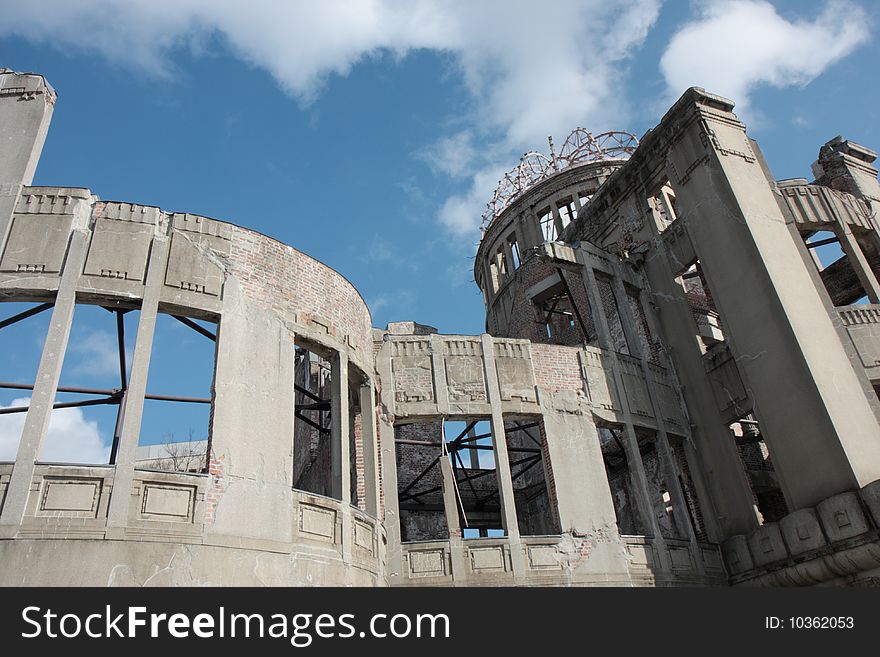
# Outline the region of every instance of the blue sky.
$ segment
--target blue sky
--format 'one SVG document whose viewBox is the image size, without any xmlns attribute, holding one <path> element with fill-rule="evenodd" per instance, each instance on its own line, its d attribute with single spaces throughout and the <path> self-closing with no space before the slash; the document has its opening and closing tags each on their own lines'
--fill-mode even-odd
<svg viewBox="0 0 880 657">
<path fill-rule="evenodd" d="M 472 280 L 472 262 L 481 214 L 501 173 L 529 149 L 545 150 L 549 133 L 559 145 L 571 129 L 647 131 L 687 86 L 694 85 L 731 97 L 763 149 L 776 178 L 807 177 L 820 145 L 838 133 L 871 147 L 880 147 L 876 66 L 880 53 L 875 35 L 880 18 L 877 5 L 863 0 L 696 1 L 656 0 L 521 2 L 393 1 L 303 3 L 261 0 L 244 3 L 228 0 L 5 0 L 0 35 L 0 66 L 45 74 L 60 96 L 34 184 L 85 186 L 104 199 L 132 201 L 211 216 L 261 231 L 318 258 L 349 278 L 371 306 L 375 326 L 406 318 L 430 324 L 447 333 L 481 333 L 484 327 L 483 300 Z M 0 379 L 32 378 L 36 362 L 22 350 Z M 107 329 L 96 317 L 82 319 L 86 338 Z M 64 366 L 76 371 L 76 359 L 99 358 L 79 351 Z M 177 379 L 155 379 L 166 391 Z M 98 376 L 80 371 L 83 386 Z M 13 338 L 0 335 L 4 350 Z M 3 392 L 0 404 L 15 398 Z"/>
</svg>

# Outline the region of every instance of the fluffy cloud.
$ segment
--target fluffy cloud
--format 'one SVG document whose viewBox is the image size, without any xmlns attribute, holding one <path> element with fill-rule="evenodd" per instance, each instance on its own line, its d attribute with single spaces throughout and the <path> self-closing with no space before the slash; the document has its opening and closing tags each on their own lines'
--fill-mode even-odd
<svg viewBox="0 0 880 657">
<path fill-rule="evenodd" d="M 748 106 L 750 93 L 761 85 L 781 87 L 806 85 L 869 38 L 867 15 L 862 8 L 844 0 L 833 0 L 825 3 L 819 15 L 811 19 L 789 21 L 781 16 L 771 4 L 763 0 L 709 0 L 698 5 L 698 17 L 686 24 L 674 35 L 661 59 L 660 67 L 669 88 L 669 95 L 677 97 L 688 86 L 700 86 L 735 100 L 740 110 Z"/>
<path fill-rule="evenodd" d="M 72 368 L 73 373 L 97 376 L 115 375 L 118 380 L 119 366 L 119 359 L 117 341 L 117 336 L 108 331 L 94 330 L 77 340 L 70 343 L 68 357 L 74 356 Z M 127 364 L 132 362 L 133 350 L 129 346 L 126 350 Z"/>
<path fill-rule="evenodd" d="M 455 134 L 441 135 L 427 153 L 436 171 L 464 183 L 464 191 L 442 204 L 438 220 L 458 237 L 473 236 L 483 208 L 500 176 L 524 151 L 543 147 L 548 133 L 561 139 L 579 124 L 595 132 L 627 128 L 630 116 L 620 80 L 628 60 L 642 44 L 658 16 L 661 0 L 556 0 L 547 4 L 526 0 L 380 0 L 307 2 L 303 0 L 110 0 L 5 0 L 0 35 L 15 35 L 74 51 L 96 52 L 118 64 L 162 78 L 175 76 L 174 55 L 183 48 L 197 54 L 222 44 L 241 59 L 272 75 L 281 88 L 305 105 L 314 101 L 330 77 L 346 75 L 362 59 L 389 53 L 399 58 L 414 50 L 429 49 L 449 55 L 472 97 L 470 114 L 459 117 Z M 671 97 L 695 84 L 734 98 L 742 109 L 751 91 L 759 85 L 785 86 L 806 84 L 869 37 L 865 12 L 847 0 L 829 0 L 813 20 L 787 20 L 766 0 L 701 0 L 695 3 L 696 16 L 675 33 L 659 64 Z"/>
<path fill-rule="evenodd" d="M 179 49 L 201 52 L 215 40 L 225 44 L 242 59 L 270 73 L 284 90 L 306 104 L 314 100 L 330 76 L 345 75 L 362 59 L 389 51 L 400 58 L 415 49 L 429 49 L 451 54 L 475 103 L 465 132 L 439 140 L 433 150 L 439 170 L 458 178 L 472 178 L 471 191 L 448 201 L 441 214 L 442 223 L 457 232 L 473 231 L 497 177 L 488 186 L 484 181 L 503 164 L 508 168 L 523 151 L 542 146 L 548 134 L 564 135 L 579 124 L 597 131 L 621 127 L 626 109 L 616 80 L 622 63 L 644 39 L 657 16 L 661 0 L 556 0 L 548 4 L 527 0 L 414 0 L 408 3 L 397 0 L 325 0 L 317 2 L 282 0 L 89 0 L 5 0 L 0 35 L 16 35 L 75 51 L 97 52 L 116 63 L 163 77 L 174 76 L 173 53 Z M 487 153 L 476 159 L 471 140 L 476 131 L 482 143 L 490 143 Z"/>
<path fill-rule="evenodd" d="M 52 414 L 47 435 L 40 458 L 41 461 L 71 463 L 107 463 L 109 459 L 109 445 L 105 444 L 100 435 L 96 422 L 87 420 L 80 408 L 56 409 Z M 15 458 L 24 424 L 26 412 L 0 415 L 0 461 L 11 461 Z M 30 398 L 16 398 L 7 406 L 0 405 L 1 408 L 28 406 Z"/>
</svg>

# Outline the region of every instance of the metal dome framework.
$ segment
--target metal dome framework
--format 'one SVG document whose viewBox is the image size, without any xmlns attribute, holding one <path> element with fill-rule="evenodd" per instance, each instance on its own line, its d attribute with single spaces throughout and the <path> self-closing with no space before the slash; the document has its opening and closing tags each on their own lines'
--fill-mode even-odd
<svg viewBox="0 0 880 657">
<path fill-rule="evenodd" d="M 638 139 L 634 134 L 618 131 L 610 131 L 595 135 L 579 126 L 568 135 L 559 153 L 555 151 L 552 137 L 548 137 L 550 155 L 535 151 L 524 153 L 517 166 L 504 174 L 482 216 L 481 230 L 484 234 L 491 223 L 525 191 L 539 182 L 574 165 L 598 161 L 627 159 L 635 150 L 638 145 Z"/>
</svg>

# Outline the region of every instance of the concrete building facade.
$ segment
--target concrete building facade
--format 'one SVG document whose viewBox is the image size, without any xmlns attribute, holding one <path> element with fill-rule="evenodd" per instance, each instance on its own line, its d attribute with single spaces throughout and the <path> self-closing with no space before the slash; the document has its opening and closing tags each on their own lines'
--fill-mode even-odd
<svg viewBox="0 0 880 657">
<path fill-rule="evenodd" d="M 0 300 L 35 303 L 32 309 L 1 320 L 0 329 L 41 311 L 52 315 L 33 387 L 20 443 L 14 462 L 0 464 L 0 585 L 352 585 L 361 586 L 604 585 L 608 586 L 877 584 L 880 578 L 880 193 L 873 151 L 838 137 L 823 145 L 813 169 L 816 180 L 776 181 L 728 100 L 691 88 L 643 138 L 574 132 L 558 152 L 528 154 L 500 186 L 487 212 L 473 271 L 487 306 L 486 334 L 446 335 L 411 320 L 373 329 L 369 310 L 356 289 L 336 271 L 287 245 L 232 223 L 125 202 L 102 201 L 86 189 L 30 186 L 54 106 L 55 93 L 41 76 L 0 71 Z M 135 348 L 117 389 L 100 392 L 119 409 L 109 464 L 47 464 L 38 459 L 58 392 L 60 372 L 77 303 L 138 314 Z M 210 404 L 210 430 L 203 457 L 182 468 L 154 467 L 139 444 L 148 378 L 157 316 L 172 315 L 216 344 L 211 399 L 175 400 Z M 815 256 L 816 247 L 839 242 L 844 256 L 825 267 Z"/>
</svg>

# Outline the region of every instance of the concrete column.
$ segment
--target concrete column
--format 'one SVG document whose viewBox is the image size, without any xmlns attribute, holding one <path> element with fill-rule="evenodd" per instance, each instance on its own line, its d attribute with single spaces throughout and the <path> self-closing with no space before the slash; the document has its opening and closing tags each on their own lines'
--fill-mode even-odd
<svg viewBox="0 0 880 657">
<path fill-rule="evenodd" d="M 491 408 L 490 422 L 493 439 L 493 451 L 495 459 L 497 480 L 503 525 L 508 539 L 514 576 L 518 578 L 524 576 L 525 566 L 522 544 L 518 526 L 511 472 L 506 440 L 501 403 L 500 388 L 497 377 L 492 336 L 483 333 L 481 339 L 488 397 Z"/>
<path fill-rule="evenodd" d="M 690 447 L 700 472 L 704 473 L 707 493 L 701 500 L 704 504 L 704 516 L 713 520 L 707 523 L 707 531 L 711 540 L 719 543 L 734 534 L 747 534 L 758 526 L 758 518 L 748 481 L 741 465 L 740 458 L 729 430 L 720 417 L 710 383 L 707 376 L 697 336 L 697 326 L 682 286 L 676 281 L 675 270 L 667 252 L 657 239 L 658 257 L 648 258 L 641 268 L 656 305 L 656 316 L 667 354 L 674 365 L 674 375 L 681 380 L 680 390 L 686 403 L 693 441 Z M 648 212 L 658 212 L 649 203 Z M 655 241 L 659 231 L 653 227 Z M 656 221 L 646 223 L 656 227 Z"/>
<path fill-rule="evenodd" d="M 702 475 L 698 460 L 695 456 L 693 449 L 693 436 L 691 431 L 688 413 L 681 397 L 678 397 L 683 417 L 687 423 L 683 432 L 684 441 L 681 445 L 685 453 L 698 504 L 702 512 L 703 526 L 707 536 L 720 535 L 714 515 L 714 508 Z M 640 292 L 640 302 L 645 310 L 645 316 L 650 333 L 656 338 L 661 335 L 649 300 L 648 294 L 643 286 Z M 661 362 L 666 370 L 666 375 L 675 390 L 681 390 L 682 387 L 678 380 L 675 369 L 661 343 L 659 354 Z M 667 439 L 666 446 L 672 463 L 677 464 L 673 452 Z M 677 478 L 681 474 L 679 465 L 674 465 L 673 469 Z M 683 502 L 685 506 L 685 511 L 689 514 L 689 507 L 682 490 Z M 655 413 L 660 414 L 659 403 L 655 405 Z M 652 399 L 659 396 L 652 392 Z"/>
<path fill-rule="evenodd" d="M 512 277 L 516 269 L 513 254 L 512 248 L 508 238 L 504 238 L 504 251 L 506 260 L 507 268 L 507 272 L 508 278 Z"/>
<path fill-rule="evenodd" d="M 673 502 L 675 524 L 681 538 L 696 544 L 696 538 L 693 529 L 688 521 L 689 513 L 683 490 L 681 488 L 668 440 L 666 429 L 661 410 L 659 395 L 652 378 L 647 354 L 643 352 L 641 341 L 636 328 L 638 319 L 632 311 L 625 286 L 619 276 L 613 278 L 613 287 L 617 297 L 624 331 L 630 347 L 631 355 L 639 358 L 643 375 L 657 428 L 655 444 L 666 483 Z M 641 303 L 640 296 L 637 302 Z"/>
<path fill-rule="evenodd" d="M 359 387 L 359 403 L 361 411 L 361 418 L 365 488 L 365 510 L 371 515 L 378 518 L 380 505 L 377 425 L 375 395 L 372 380 Z"/>
<path fill-rule="evenodd" d="M 395 407 L 391 367 L 390 344 L 385 342 L 376 357 L 376 365 L 381 383 L 378 428 L 384 512 L 384 522 L 387 540 L 387 573 L 391 584 L 405 580 L 404 573 L 409 564 L 404 564 L 402 557 L 395 439 L 394 420 L 392 413 Z"/>
<path fill-rule="evenodd" d="M 553 474 L 557 510 L 561 532 L 587 535 L 597 530 L 616 526 L 616 517 L 602 457 L 597 429 L 591 418 L 561 413 L 545 407 L 542 419 L 547 446 L 547 453 Z"/>
<path fill-rule="evenodd" d="M 838 237 L 840 245 L 847 257 L 849 263 L 853 268 L 867 297 L 872 304 L 880 304 L 880 284 L 871 267 L 849 225 L 841 221 L 836 227 L 835 233 Z"/>
<path fill-rule="evenodd" d="M 124 527 L 127 523 L 136 456 L 140 434 L 155 326 L 158 313 L 158 304 L 164 282 L 165 266 L 170 240 L 166 237 L 154 236 L 139 318 L 136 341 L 129 375 L 124 414 L 116 460 L 113 490 L 108 509 L 108 527 Z"/>
<path fill-rule="evenodd" d="M 352 535 L 352 521 L 350 508 L 352 501 L 351 494 L 350 413 L 348 375 L 348 358 L 346 352 L 340 351 L 333 354 L 331 366 L 331 484 L 332 496 L 343 502 L 342 521 L 342 556 L 345 563 L 351 563 Z"/>
<path fill-rule="evenodd" d="M 746 138 L 744 127 L 721 100 L 693 95 L 690 101 L 677 107 L 687 128 L 680 134 L 667 155 L 667 169 L 690 236 L 725 327 L 725 333 L 743 379 L 762 413 L 764 432 L 788 506 L 796 509 L 813 505 L 837 493 L 854 490 L 880 478 L 880 427 L 822 300 L 789 233 L 771 183 L 761 166 L 757 146 Z"/>
<path fill-rule="evenodd" d="M 643 525 L 642 530 L 652 533 L 658 545 L 661 562 L 666 562 L 666 553 L 663 547 L 663 539 L 657 519 L 654 515 L 646 477 L 623 380 L 618 362 L 620 356 L 613 350 L 611 335 L 601 298 L 598 293 L 598 286 L 594 270 L 587 262 L 583 270 L 590 304 L 596 306 L 596 327 L 600 345 L 609 355 L 613 363 L 613 378 L 622 409 L 623 421 L 623 445 L 627 461 L 628 469 L 634 489 L 635 501 Z M 618 298 L 618 308 L 623 304 Z"/>
<path fill-rule="evenodd" d="M 527 241 L 530 247 L 534 247 L 543 244 L 545 240 L 540 225 L 540 221 L 537 215 L 534 207 L 530 207 L 526 210 L 523 223 L 524 227 L 524 234 L 528 234 Z"/>
<path fill-rule="evenodd" d="M 331 486 L 332 497 L 339 499 L 347 504 L 351 504 L 350 483 L 350 435 L 348 372 L 348 358 L 346 353 L 340 351 L 333 355 L 331 365 Z"/>
<path fill-rule="evenodd" d="M 75 309 L 77 287 L 87 251 L 89 236 L 88 231 L 75 229 L 71 233 L 70 244 L 54 305 L 46 338 L 21 436 L 0 519 L 0 525 L 19 526 L 25 510 L 33 476 L 35 463 L 39 457 L 50 421 Z"/>
<path fill-rule="evenodd" d="M 226 274 L 223 287 L 222 311 L 217 334 L 211 429 L 211 460 L 217 474 L 211 484 L 215 499 L 211 501 L 213 511 L 204 529 L 213 542 L 239 546 L 243 537 L 273 542 L 278 550 L 288 549 L 293 536 L 293 522 L 279 522 L 283 518 L 289 518 L 294 509 L 293 476 L 295 349 L 295 336 L 278 317 L 276 312 L 251 299 L 235 275 Z M 272 348 L 255 349 L 253 345 L 272 345 Z"/>
<path fill-rule="evenodd" d="M 533 236 L 527 227 L 527 223 L 525 219 L 525 214 L 521 213 L 514 221 L 516 238 L 521 257 L 527 249 L 538 245 L 533 242 Z"/>
<path fill-rule="evenodd" d="M 9 72 L 0 74 L 0 89 L 18 90 L 0 95 L 0 142 L 3 146 L 0 152 L 0 247 L 4 244 L 11 223 L 13 211 L 22 185 L 30 185 L 46 138 L 55 103 L 55 93 L 42 76 Z"/>
<path fill-rule="evenodd" d="M 559 210 L 555 202 L 551 203 L 551 210 L 553 218 L 553 223 L 556 230 L 556 236 L 553 241 L 558 240 L 564 229 L 561 218 Z"/>
</svg>

